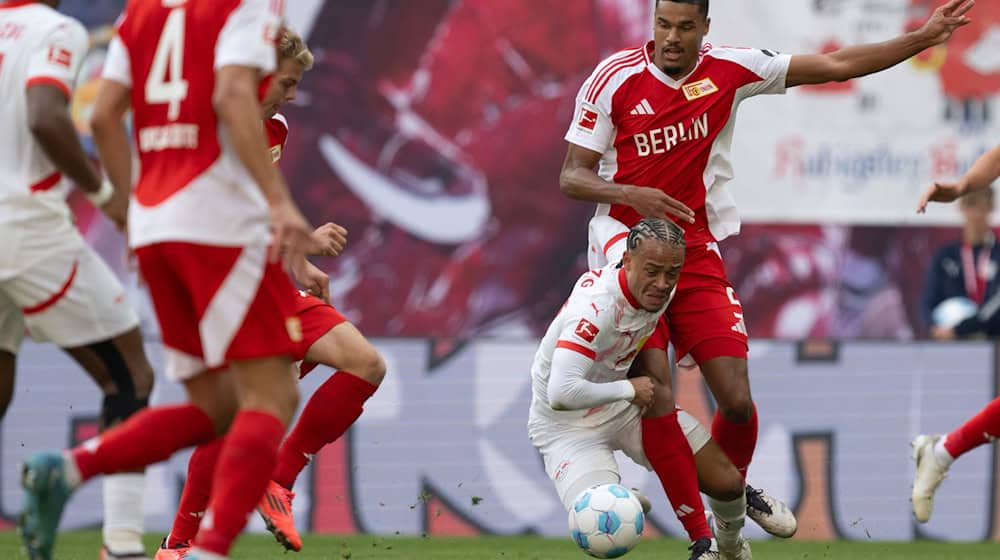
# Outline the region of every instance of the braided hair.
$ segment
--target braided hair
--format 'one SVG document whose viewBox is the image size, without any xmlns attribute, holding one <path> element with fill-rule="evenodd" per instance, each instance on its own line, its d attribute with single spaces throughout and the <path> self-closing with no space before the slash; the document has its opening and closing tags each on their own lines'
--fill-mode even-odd
<svg viewBox="0 0 1000 560">
<path fill-rule="evenodd" d="M 672 246 L 682 248 L 686 247 L 683 230 L 677 224 L 670 220 L 654 218 L 644 218 L 630 229 L 626 243 L 627 250 L 631 253 L 635 252 L 646 239 L 654 239 Z"/>
</svg>

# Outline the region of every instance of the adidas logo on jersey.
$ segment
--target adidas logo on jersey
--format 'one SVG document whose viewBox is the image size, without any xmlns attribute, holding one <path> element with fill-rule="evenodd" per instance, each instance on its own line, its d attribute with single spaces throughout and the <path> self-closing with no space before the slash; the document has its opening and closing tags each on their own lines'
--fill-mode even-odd
<svg viewBox="0 0 1000 560">
<path fill-rule="evenodd" d="M 630 113 L 632 115 L 653 115 L 654 111 L 651 106 L 647 99 L 644 98 Z"/>
</svg>

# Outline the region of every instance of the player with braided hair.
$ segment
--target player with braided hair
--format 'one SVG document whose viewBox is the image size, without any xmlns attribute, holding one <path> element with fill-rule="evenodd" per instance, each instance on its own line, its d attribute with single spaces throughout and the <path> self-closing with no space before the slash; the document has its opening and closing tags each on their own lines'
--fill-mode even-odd
<svg viewBox="0 0 1000 560">
<path fill-rule="evenodd" d="M 662 337 L 666 327 L 661 316 L 672 299 L 687 247 L 681 227 L 666 219 L 641 219 L 626 234 L 626 249 L 620 262 L 584 274 L 577 283 L 565 306 L 551 323 L 536 354 L 531 370 L 533 395 L 529 416 L 529 438 L 542 455 L 546 469 L 565 507 L 569 509 L 584 490 L 596 485 L 618 483 L 620 478 L 613 452 L 619 449 L 638 464 L 656 470 L 662 481 L 673 464 L 648 460 L 643 441 L 662 435 L 647 428 L 647 418 L 671 414 L 697 459 L 703 490 L 720 504 L 736 504 L 736 510 L 745 511 L 743 477 L 701 425 L 687 413 L 676 411 L 668 397 L 668 411 L 659 402 L 669 388 L 643 376 L 629 376 L 635 357 L 655 332 Z M 691 560 L 706 560 L 720 557 L 711 547 L 711 539 L 707 538 L 691 544 Z M 733 523 L 720 539 L 731 536 L 742 552 L 738 558 L 750 558 L 749 547 L 740 535 L 741 523 Z M 687 504 L 674 504 L 675 508 L 701 506 L 698 494 Z M 637 492 L 646 512 L 650 501 Z"/>
</svg>

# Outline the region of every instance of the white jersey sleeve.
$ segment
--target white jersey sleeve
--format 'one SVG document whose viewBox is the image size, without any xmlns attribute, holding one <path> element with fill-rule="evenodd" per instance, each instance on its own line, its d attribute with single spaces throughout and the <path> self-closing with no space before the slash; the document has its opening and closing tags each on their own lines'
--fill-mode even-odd
<svg viewBox="0 0 1000 560">
<path fill-rule="evenodd" d="M 564 138 L 568 142 L 602 154 L 606 152 L 613 142 L 616 130 L 611 114 L 612 110 L 610 89 L 606 88 L 594 96 L 592 90 L 595 84 L 600 79 L 602 64 L 587 80 L 580 89 L 576 98 L 573 120 Z"/>
<path fill-rule="evenodd" d="M 88 37 L 85 28 L 77 21 L 67 18 L 64 22 L 45 37 L 29 60 L 25 88 L 41 84 L 58 86 L 69 98 L 75 85 L 75 81 L 88 47 Z"/>
<path fill-rule="evenodd" d="M 283 3 L 270 0 L 243 0 L 239 6 L 230 14 L 220 34 L 216 45 L 215 62 L 215 70 L 231 65 L 252 67 L 257 68 L 267 75 L 276 69 L 277 57 L 275 42 L 281 26 L 282 16 L 280 9 Z"/>
<path fill-rule="evenodd" d="M 761 79 L 745 85 L 741 89 L 742 97 L 749 97 L 764 94 L 784 94 L 786 90 L 786 79 L 792 56 L 765 49 L 721 47 L 712 49 L 711 53 L 713 57 L 734 61 L 747 69 Z"/>
<path fill-rule="evenodd" d="M 587 374 L 594 365 L 595 360 L 605 346 L 613 344 L 617 337 L 613 326 L 607 322 L 611 312 L 599 313 L 596 306 L 587 312 L 566 318 L 553 355 L 547 390 L 547 396 L 551 407 L 555 410 L 583 410 L 610 403 L 634 398 L 634 388 L 629 381 L 623 380 L 606 383 L 596 383 L 586 379 Z"/>
<path fill-rule="evenodd" d="M 102 78 L 120 83 L 128 87 L 132 87 L 132 81 L 130 60 L 127 48 L 123 42 L 119 37 L 115 36 L 111 41 L 109 45 L 102 73 Z"/>
</svg>

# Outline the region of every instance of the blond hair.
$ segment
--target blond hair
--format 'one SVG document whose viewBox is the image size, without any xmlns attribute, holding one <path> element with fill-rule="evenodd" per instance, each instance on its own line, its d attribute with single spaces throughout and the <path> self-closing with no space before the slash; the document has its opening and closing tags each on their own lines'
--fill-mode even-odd
<svg viewBox="0 0 1000 560">
<path fill-rule="evenodd" d="M 307 70 L 311 69 L 314 64 L 314 56 L 302 39 L 296 32 L 287 27 L 282 27 L 278 42 L 278 52 L 280 60 L 293 59 L 297 61 Z"/>
</svg>

